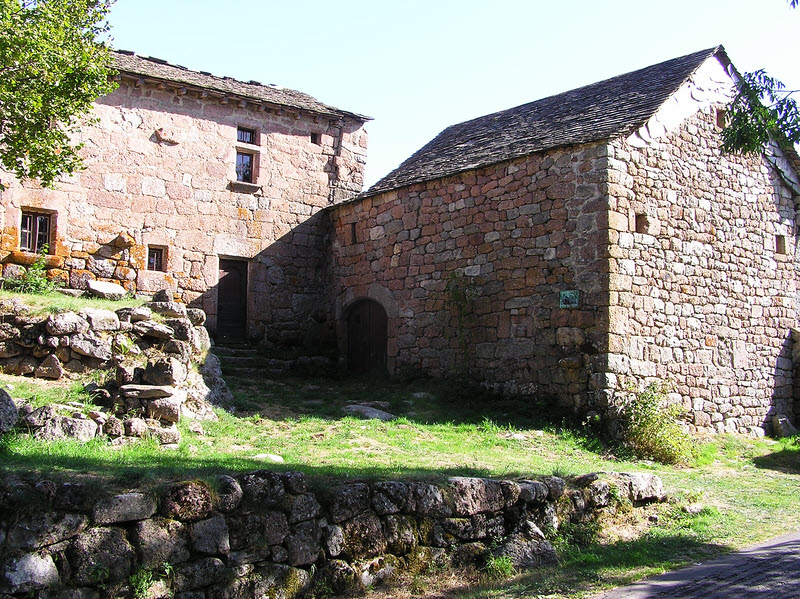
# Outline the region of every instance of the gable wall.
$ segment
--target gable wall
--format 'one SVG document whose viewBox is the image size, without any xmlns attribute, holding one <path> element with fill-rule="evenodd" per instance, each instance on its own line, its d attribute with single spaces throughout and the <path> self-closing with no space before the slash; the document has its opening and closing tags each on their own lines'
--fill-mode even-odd
<svg viewBox="0 0 800 599">
<path fill-rule="evenodd" d="M 582 146 L 526 157 L 341 205 L 333 209 L 332 281 L 339 322 L 346 323 L 347 310 L 358 298 L 372 298 L 383 306 L 389 317 L 388 363 L 390 372 L 422 371 L 433 375 L 465 377 L 507 391 L 556 396 L 567 405 L 585 403 L 589 390 L 589 354 L 604 349 L 608 299 L 606 288 L 608 223 L 606 219 L 605 146 Z M 574 289 L 582 291 L 581 304 L 576 310 L 559 308 L 559 292 Z M 346 343 L 346 330 L 341 330 L 340 339 Z"/>
<path fill-rule="evenodd" d="M 612 231 L 610 357 L 603 367 L 612 374 L 604 380 L 607 387 L 620 390 L 632 383 L 640 388 L 654 378 L 669 383 L 672 401 L 681 402 L 693 427 L 730 432 L 756 432 L 776 414 L 792 415 L 792 328 L 797 326 L 796 283 L 797 278 L 795 209 L 792 194 L 763 158 L 725 157 L 719 152 L 720 137 L 713 108 L 708 108 L 656 143 L 638 148 L 623 140 L 614 143 L 609 176 Z M 776 235 L 784 236 L 787 254 L 776 253 Z M 640 233 L 636 229 L 636 214 L 646 215 L 647 223 L 640 222 Z"/>
<path fill-rule="evenodd" d="M 87 279 L 114 280 L 132 291 L 151 291 L 170 287 L 183 301 L 206 309 L 212 331 L 215 323 L 219 256 L 249 261 L 250 286 L 248 304 L 250 335 L 259 337 L 266 333 L 273 341 L 297 338 L 301 324 L 321 300 L 325 229 L 314 215 L 323 207 L 361 191 L 367 139 L 362 123 L 274 110 L 258 111 L 252 104 L 242 108 L 235 99 L 225 104 L 191 91 L 187 94 L 124 80 L 116 91 L 97 102 L 94 115 L 98 120 L 81 128 L 86 170 L 60 183 L 57 190 L 44 190 L 12 180 L 8 191 L 2 193 L 2 235 L 0 257 L 6 264 L 29 262 L 35 257 L 19 252 L 20 208 L 39 208 L 57 212 L 52 274 L 65 278 L 71 287 L 84 288 Z M 257 181 L 262 191 L 239 193 L 229 187 L 235 176 L 237 125 L 256 129 L 260 135 Z M 167 273 L 146 271 L 147 245 L 167 247 Z M 310 133 L 321 134 L 320 145 L 311 142 Z"/>
</svg>

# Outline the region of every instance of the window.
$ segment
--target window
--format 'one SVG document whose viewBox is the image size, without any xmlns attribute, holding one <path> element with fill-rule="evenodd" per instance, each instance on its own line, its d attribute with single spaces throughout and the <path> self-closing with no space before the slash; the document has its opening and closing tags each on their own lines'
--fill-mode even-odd
<svg viewBox="0 0 800 599">
<path fill-rule="evenodd" d="M 148 247 L 148 253 L 147 270 L 152 271 L 165 271 L 165 252 L 164 248 L 158 247 Z"/>
<path fill-rule="evenodd" d="M 787 253 L 787 241 L 786 236 L 780 235 L 775 235 L 775 250 L 777 254 L 786 255 Z"/>
<path fill-rule="evenodd" d="M 236 175 L 239 182 L 253 183 L 253 174 L 254 154 L 238 151 L 237 150 L 236 161 Z"/>
<path fill-rule="evenodd" d="M 644 214 L 636 214 L 635 219 L 635 229 L 636 233 L 647 234 L 650 224 L 648 216 Z"/>
<path fill-rule="evenodd" d="M 716 111 L 716 124 L 719 129 L 724 129 L 726 125 L 727 115 L 727 110 L 719 107 Z"/>
<path fill-rule="evenodd" d="M 20 249 L 27 252 L 39 253 L 43 251 L 49 252 L 50 244 L 51 220 L 51 215 L 44 213 L 29 212 L 23 210 L 22 214 L 20 232 Z"/>
<path fill-rule="evenodd" d="M 310 139 L 311 143 L 317 145 L 321 145 L 321 134 L 319 133 L 311 133 L 310 135 Z"/>
<path fill-rule="evenodd" d="M 242 128 L 244 127 L 237 127 L 237 141 L 241 143 L 256 144 L 256 131 L 252 129 Z"/>
<path fill-rule="evenodd" d="M 350 223 L 350 230 L 351 244 L 355 244 L 358 243 L 357 236 L 357 232 L 356 223 L 352 222 L 354 223 Z"/>
</svg>

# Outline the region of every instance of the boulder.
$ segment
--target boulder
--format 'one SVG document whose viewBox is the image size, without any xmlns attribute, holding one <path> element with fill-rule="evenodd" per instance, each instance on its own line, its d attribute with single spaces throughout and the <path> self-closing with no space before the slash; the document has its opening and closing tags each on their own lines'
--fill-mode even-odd
<svg viewBox="0 0 800 599">
<path fill-rule="evenodd" d="M 29 593 L 56 585 L 60 580 L 58 571 L 52 557 L 46 554 L 31 553 L 7 559 L 2 566 L 2 579 L 0 579 L 0 591 L 6 591 L 18 594 Z"/>
<path fill-rule="evenodd" d="M 383 421 L 388 421 L 395 420 L 396 416 L 382 410 L 368 406 L 355 404 L 344 406 L 343 411 L 349 414 L 356 414 L 368 419 L 377 419 Z"/>
<path fill-rule="evenodd" d="M 74 418 L 57 415 L 52 418 L 45 420 L 42 426 L 33 433 L 34 438 L 46 441 L 68 438 L 73 438 L 80 441 L 86 442 L 96 437 L 99 428 L 96 422 L 83 418 Z"/>
<path fill-rule="evenodd" d="M 51 315 L 46 322 L 46 329 L 50 335 L 58 336 L 76 334 L 81 334 L 86 333 L 89 329 L 89 324 L 86 319 L 73 312 L 66 312 L 61 314 Z"/>
<path fill-rule="evenodd" d="M 162 502 L 162 512 L 165 517 L 188 522 L 197 521 L 207 517 L 212 512 L 212 497 L 210 489 L 206 485 L 196 481 L 187 481 L 172 485 L 167 491 Z"/>
<path fill-rule="evenodd" d="M 174 387 L 166 385 L 147 385 L 125 384 L 119 387 L 119 393 L 124 397 L 128 397 L 142 399 L 155 399 L 166 398 L 174 396 L 177 390 Z"/>
<path fill-rule="evenodd" d="M 134 536 L 135 544 L 138 548 L 142 564 L 146 568 L 155 568 L 161 566 L 165 561 L 173 565 L 188 561 L 190 554 L 188 548 L 188 531 L 185 525 L 175 520 L 160 518 L 153 518 L 138 522 L 134 530 Z"/>
<path fill-rule="evenodd" d="M 177 358 L 171 356 L 167 356 L 153 361 L 148 364 L 143 375 L 143 380 L 151 385 L 166 386 L 170 386 L 179 384 L 185 381 L 188 373 L 187 365 Z"/>
<path fill-rule="evenodd" d="M 0 388 L 0 436 L 13 429 L 16 425 L 19 415 L 18 410 L 15 403 L 9 394 L 4 389 Z"/>
<path fill-rule="evenodd" d="M 73 351 L 81 355 L 94 358 L 105 361 L 112 359 L 112 349 L 109 342 L 101 338 L 86 334 L 78 334 L 70 339 L 70 346 Z"/>
<path fill-rule="evenodd" d="M 88 519 L 85 515 L 59 512 L 44 512 L 24 518 L 13 523 L 8 531 L 5 544 L 7 548 L 22 549 L 36 549 L 72 538 L 80 533 L 87 527 Z"/>
<path fill-rule="evenodd" d="M 462 477 L 455 477 L 448 480 L 452 490 L 451 495 L 454 505 L 454 512 L 456 516 L 466 516 L 480 513 L 500 511 L 504 507 L 505 501 L 502 488 L 499 482 L 486 479 Z"/>
<path fill-rule="evenodd" d="M 230 512 L 237 508 L 241 502 L 243 495 L 243 491 L 237 480 L 227 475 L 220 475 L 217 480 L 217 509 L 222 512 Z"/>
<path fill-rule="evenodd" d="M 120 320 L 117 314 L 111 310 L 92 308 L 85 308 L 80 311 L 79 315 L 88 321 L 91 329 L 95 331 L 117 331 L 120 327 Z"/>
<path fill-rule="evenodd" d="M 64 370 L 60 361 L 56 356 L 51 354 L 45 358 L 35 371 L 33 375 L 37 378 L 44 378 L 54 380 L 60 379 L 64 374 Z"/>
<path fill-rule="evenodd" d="M 86 285 L 88 290 L 91 294 L 101 298 L 116 301 L 122 300 L 127 294 L 125 288 L 115 283 L 93 280 L 87 280 Z"/>
<path fill-rule="evenodd" d="M 126 322 L 135 323 L 137 322 L 151 320 L 152 316 L 152 310 L 145 306 L 141 306 L 137 307 L 126 307 L 117 309 L 116 313 L 120 322 Z"/>
<path fill-rule="evenodd" d="M 329 512 L 331 519 L 335 524 L 351 518 L 368 510 L 370 506 L 369 495 L 369 487 L 363 483 L 352 483 L 354 484 L 342 485 L 334 489 L 330 498 Z"/>
<path fill-rule="evenodd" d="M 147 519 L 156 512 L 156 501 L 153 496 L 141 493 L 126 493 L 105 498 L 96 503 L 93 510 L 94 521 L 99 524 L 109 524 L 121 522 L 137 521 Z"/>
<path fill-rule="evenodd" d="M 186 305 L 174 301 L 164 302 L 159 302 L 153 301 L 148 304 L 152 311 L 162 315 L 163 316 L 169 318 L 186 318 L 187 316 Z"/>
<path fill-rule="evenodd" d="M 773 436 L 780 438 L 791 437 L 798 434 L 798 430 L 785 415 L 775 414 L 772 418 Z"/>
<path fill-rule="evenodd" d="M 171 397 L 169 398 L 162 398 L 149 401 L 147 405 L 147 417 L 154 419 L 174 423 L 179 421 L 181 413 L 181 402 Z"/>
<path fill-rule="evenodd" d="M 169 289 L 165 288 L 155 292 L 152 297 L 152 302 L 162 303 L 166 302 L 170 302 L 174 301 L 173 292 Z"/>
<path fill-rule="evenodd" d="M 230 547 L 228 528 L 223 516 L 219 514 L 215 514 L 210 518 L 196 522 L 191 527 L 190 536 L 194 550 L 209 555 L 225 555 L 229 553 Z"/>
<path fill-rule="evenodd" d="M 173 337 L 174 331 L 169 327 L 165 325 L 151 321 L 142 321 L 134 323 L 132 330 L 135 334 L 146 337 L 151 337 L 159 339 L 167 339 Z"/>
<path fill-rule="evenodd" d="M 71 541 L 66 553 L 72 572 L 72 577 L 75 582 L 82 585 L 96 584 L 97 564 L 101 564 L 107 568 L 108 575 L 105 582 L 112 584 L 120 582 L 128 578 L 132 571 L 135 559 L 135 553 L 126 539 L 126 534 L 124 529 L 116 527 L 94 527 L 87 530 L 79 535 Z"/>
<path fill-rule="evenodd" d="M 661 479 L 657 475 L 645 473 L 621 473 L 616 476 L 621 484 L 623 492 L 627 492 L 630 499 L 634 504 L 660 501 L 664 500 L 666 496 Z"/>
<path fill-rule="evenodd" d="M 497 549 L 492 553 L 497 557 L 509 556 L 515 568 L 526 569 L 534 568 L 557 563 L 557 556 L 555 550 L 535 523 L 531 521 L 525 521 L 519 525 L 513 533 L 504 539 Z"/>
<path fill-rule="evenodd" d="M 195 326 L 201 326 L 205 324 L 206 320 L 206 313 L 202 309 L 196 308 L 186 308 L 187 316 L 191 322 Z"/>
</svg>

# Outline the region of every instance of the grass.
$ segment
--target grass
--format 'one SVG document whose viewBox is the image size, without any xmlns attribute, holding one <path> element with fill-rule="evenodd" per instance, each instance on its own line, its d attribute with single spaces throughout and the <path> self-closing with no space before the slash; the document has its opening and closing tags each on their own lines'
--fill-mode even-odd
<svg viewBox="0 0 800 599">
<path fill-rule="evenodd" d="M 144 304 L 145 300 L 127 297 L 119 301 L 108 300 L 95 297 L 72 297 L 54 291 L 40 294 L 26 294 L 0 289 L 0 301 L 18 299 L 30 308 L 30 313 L 36 315 L 44 315 L 72 311 L 77 312 L 84 308 L 97 308 L 113 310 L 129 306 L 138 306 Z"/>
<path fill-rule="evenodd" d="M 310 476 L 312 486 L 343 480 L 415 478 L 438 480 L 454 475 L 503 477 L 570 476 L 595 471 L 649 471 L 660 475 L 672 497 L 671 503 L 621 513 L 601 529 L 564 528 L 554 540 L 562 559 L 558 567 L 491 581 L 484 572 L 439 571 L 373 590 L 374 596 L 410 597 L 413 588 L 418 596 L 511 597 L 578 597 L 763 540 L 789 530 L 800 529 L 800 441 L 719 436 L 704 443 L 690 467 L 676 468 L 623 457 L 572 427 L 565 415 L 546 402 L 515 402 L 433 380 L 392 381 L 361 379 L 262 377 L 257 380 L 228 377 L 235 397 L 231 412 L 218 411 L 218 422 L 204 422 L 205 435 L 194 434 L 181 422 L 183 437 L 178 450 L 163 451 L 152 440 L 114 449 L 100 439 L 86 444 L 64 441 L 45 444 L 13 432 L 0 440 L 0 473 L 36 474 L 56 480 L 82 479 L 109 489 L 154 488 L 176 479 L 209 478 L 218 473 L 242 472 L 263 468 L 299 470 Z M 15 397 L 39 405 L 55 401 L 90 401 L 78 383 L 60 385 L 0 375 L 0 382 Z M 341 407 L 354 402 L 373 405 L 399 417 L 392 421 L 365 420 L 344 415 Z M 280 455 L 285 463 L 273 464 L 266 454 Z M 683 508 L 690 505 L 700 506 L 690 514 Z"/>
</svg>

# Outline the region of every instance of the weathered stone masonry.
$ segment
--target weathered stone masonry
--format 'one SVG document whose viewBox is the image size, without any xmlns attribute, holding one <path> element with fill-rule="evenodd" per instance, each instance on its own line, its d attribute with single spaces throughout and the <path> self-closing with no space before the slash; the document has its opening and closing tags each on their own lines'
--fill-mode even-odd
<svg viewBox="0 0 800 599">
<path fill-rule="evenodd" d="M 337 312 L 342 315 L 355 298 L 370 297 L 389 307 L 389 366 L 393 373 L 415 367 L 440 376 L 463 369 L 472 377 L 510 391 L 558 395 L 565 391 L 584 405 L 588 400 L 588 355 L 604 349 L 608 296 L 605 289 L 607 226 L 605 222 L 604 146 L 586 146 L 553 151 L 338 206 L 333 213 L 335 232 L 332 250 Z M 584 294 L 578 309 L 559 308 L 560 291 L 579 288 Z M 461 328 L 448 286 L 464 289 L 467 305 Z"/>
<path fill-rule="evenodd" d="M 248 263 L 247 317 L 249 336 L 282 341 L 294 340 L 321 300 L 320 274 L 324 258 L 323 233 L 313 214 L 330 203 L 351 197 L 362 189 L 367 140 L 363 125 L 366 118 L 329 107 L 299 92 L 209 76 L 155 61 L 119 53 L 114 57 L 120 73 L 118 90 L 97 101 L 93 116 L 98 120 L 81 128 L 86 170 L 59 183 L 57 190 L 45 190 L 2 177 L 9 189 L 2 193 L 0 257 L 5 264 L 30 264 L 36 256 L 20 250 L 20 222 L 22 210 L 51 214 L 49 272 L 75 288 L 84 288 L 86 279 L 114 280 L 132 291 L 152 292 L 167 287 L 186 303 L 206 310 L 210 331 L 215 330 L 220 257 Z M 238 151 L 254 156 L 253 183 L 238 182 L 235 171 Z M 163 248 L 163 271 L 148 270 L 148 250 Z M 239 128 L 254 133 L 253 144 L 236 141 Z"/>
</svg>

